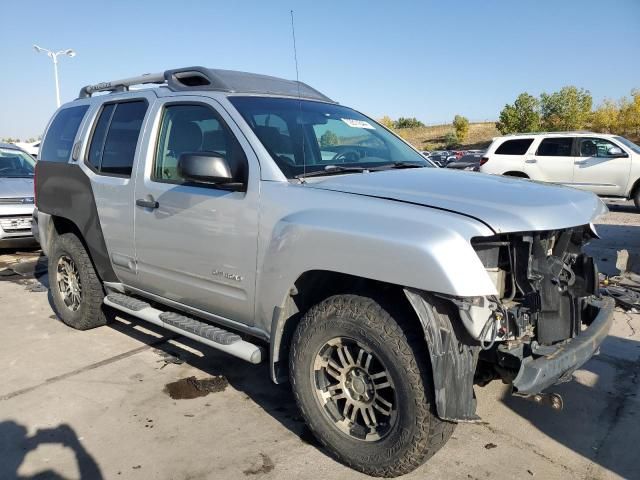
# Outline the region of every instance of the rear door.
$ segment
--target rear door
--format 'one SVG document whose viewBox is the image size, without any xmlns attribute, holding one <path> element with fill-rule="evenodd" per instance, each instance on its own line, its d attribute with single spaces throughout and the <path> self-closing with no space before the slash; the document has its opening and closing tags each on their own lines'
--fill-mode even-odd
<svg viewBox="0 0 640 480">
<path fill-rule="evenodd" d="M 577 156 L 574 163 L 574 187 L 591 191 L 599 195 L 624 196 L 629 178 L 631 166 L 631 157 L 620 146 L 607 139 L 595 137 L 582 137 L 577 139 Z M 624 156 L 612 155 L 608 152 L 612 147 L 616 147 L 622 151 Z"/>
<path fill-rule="evenodd" d="M 134 179 L 133 175 L 136 157 L 142 149 L 141 140 L 145 129 L 149 111 L 156 97 L 153 92 L 140 92 L 139 95 L 110 100 L 100 105 L 93 112 L 93 121 L 86 134 L 86 146 L 80 161 L 82 168 L 90 181 L 99 219 L 99 223 L 106 246 L 107 253 L 116 275 L 121 282 L 128 283 L 136 278 L 134 239 Z"/>
<path fill-rule="evenodd" d="M 147 292 L 214 315 L 218 320 L 254 324 L 254 294 L 256 271 L 259 183 L 259 165 L 252 149 L 234 122 L 215 100 L 190 95 L 186 97 L 169 97 L 159 101 L 155 113 L 154 129 L 149 135 L 148 150 L 144 167 L 138 169 L 135 199 L 155 203 L 153 208 L 145 207 L 142 201 L 135 209 L 136 253 L 138 277 L 136 287 Z M 235 156 L 246 168 L 246 191 L 235 191 L 209 184 L 186 183 L 177 170 L 180 154 L 210 151 L 222 157 Z"/>
<path fill-rule="evenodd" d="M 524 169 L 529 178 L 540 181 L 570 185 L 573 181 L 573 165 L 574 161 L 573 150 L 573 137 L 548 137 L 541 140 L 535 151 L 530 153 L 526 156 Z"/>
</svg>

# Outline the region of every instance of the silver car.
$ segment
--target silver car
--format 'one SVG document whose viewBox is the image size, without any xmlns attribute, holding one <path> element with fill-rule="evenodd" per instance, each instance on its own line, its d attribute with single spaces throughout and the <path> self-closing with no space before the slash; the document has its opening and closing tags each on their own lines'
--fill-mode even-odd
<svg viewBox="0 0 640 480">
<path fill-rule="evenodd" d="M 34 178 L 35 160 L 27 153 L 14 145 L 6 143 L 0 143 L 0 248 L 12 248 L 35 245 L 35 240 L 31 231 L 32 216 L 34 208 Z"/>
</svg>

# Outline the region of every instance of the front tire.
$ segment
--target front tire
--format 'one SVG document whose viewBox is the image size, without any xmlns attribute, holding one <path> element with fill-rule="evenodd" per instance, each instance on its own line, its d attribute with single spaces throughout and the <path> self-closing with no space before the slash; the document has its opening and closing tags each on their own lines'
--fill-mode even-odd
<svg viewBox="0 0 640 480">
<path fill-rule="evenodd" d="M 103 304 L 104 292 L 102 285 L 84 245 L 74 233 L 65 233 L 55 239 L 48 261 L 49 282 L 51 295 L 56 314 L 66 325 L 79 330 L 85 330 L 105 325 L 108 321 L 108 317 L 105 312 L 106 308 Z"/>
<path fill-rule="evenodd" d="M 393 477 L 410 472 L 422 464 L 444 445 L 454 430 L 455 424 L 442 421 L 433 414 L 434 397 L 431 370 L 421 329 L 407 311 L 389 307 L 371 298 L 353 295 L 338 295 L 327 299 L 312 308 L 304 315 L 294 335 L 290 355 L 290 377 L 295 398 L 306 422 L 319 441 L 337 458 L 352 468 L 373 476 Z"/>
</svg>

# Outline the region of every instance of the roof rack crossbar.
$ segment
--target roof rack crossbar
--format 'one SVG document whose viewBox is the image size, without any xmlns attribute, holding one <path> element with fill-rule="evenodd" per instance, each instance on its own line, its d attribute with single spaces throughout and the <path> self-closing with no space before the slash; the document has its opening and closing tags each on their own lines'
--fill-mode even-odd
<svg viewBox="0 0 640 480">
<path fill-rule="evenodd" d="M 157 73 L 153 74 L 145 74 L 135 77 L 105 82 L 86 86 L 81 89 L 79 94 L 79 98 L 86 98 L 91 97 L 93 93 L 104 91 L 115 92 L 128 91 L 130 87 L 134 85 L 151 84 L 162 84 L 166 82 L 164 73 Z"/>
</svg>

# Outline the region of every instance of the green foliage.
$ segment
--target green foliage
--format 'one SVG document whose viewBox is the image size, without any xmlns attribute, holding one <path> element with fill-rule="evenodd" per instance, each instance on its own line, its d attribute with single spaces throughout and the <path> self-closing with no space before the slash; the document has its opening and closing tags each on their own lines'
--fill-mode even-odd
<svg viewBox="0 0 640 480">
<path fill-rule="evenodd" d="M 20 142 L 20 139 L 18 138 L 6 137 L 8 138 L 3 138 L 1 141 L 5 143 L 15 143 Z"/>
<path fill-rule="evenodd" d="M 378 122 L 387 128 L 390 129 L 394 128 L 394 121 L 388 116 L 386 115 L 384 116 L 378 120 Z"/>
<path fill-rule="evenodd" d="M 464 142 L 466 138 L 469 131 L 469 121 L 466 117 L 459 115 L 455 115 L 454 119 L 452 124 L 455 130 L 456 139 L 458 143 Z"/>
<path fill-rule="evenodd" d="M 591 116 L 592 102 L 592 97 L 589 91 L 584 89 L 573 86 L 565 86 L 560 91 L 549 94 L 543 92 L 540 97 L 540 108 L 542 124 L 543 129 L 550 131 L 555 131 L 578 130 L 586 127 Z"/>
<path fill-rule="evenodd" d="M 338 145 L 339 141 L 338 137 L 335 133 L 330 130 L 327 130 L 320 138 L 320 147 L 324 148 L 325 147 L 333 146 Z"/>
<path fill-rule="evenodd" d="M 513 105 L 507 104 L 500 113 L 499 120 L 496 124 L 496 128 L 503 134 L 514 133 L 524 133 L 540 131 L 540 115 L 539 111 L 540 101 L 525 91 L 518 96 Z"/>
<path fill-rule="evenodd" d="M 414 117 L 410 118 L 399 117 L 393 124 L 394 128 L 400 129 L 409 128 L 424 127 L 425 125 Z"/>
<path fill-rule="evenodd" d="M 459 139 L 456 134 L 456 133 L 453 132 L 449 132 L 445 137 L 445 144 L 447 149 L 451 149 L 457 147 L 460 143 Z"/>
</svg>

